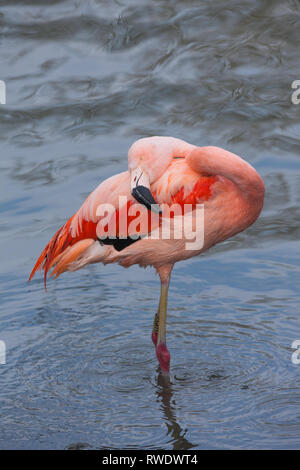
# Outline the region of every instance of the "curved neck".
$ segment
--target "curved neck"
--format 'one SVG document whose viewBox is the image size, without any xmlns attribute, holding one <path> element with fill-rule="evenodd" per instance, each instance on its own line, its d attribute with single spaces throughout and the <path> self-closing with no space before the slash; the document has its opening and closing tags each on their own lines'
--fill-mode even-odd
<svg viewBox="0 0 300 470">
<path fill-rule="evenodd" d="M 211 175 L 217 175 L 222 176 L 233 182 L 240 191 L 243 197 L 252 202 L 259 202 L 263 203 L 264 194 L 265 190 L 263 180 L 252 166 L 240 157 L 226 150 L 216 147 L 198 147 L 192 151 L 188 157 L 187 160 L 191 167 L 198 173 L 207 173 Z"/>
</svg>

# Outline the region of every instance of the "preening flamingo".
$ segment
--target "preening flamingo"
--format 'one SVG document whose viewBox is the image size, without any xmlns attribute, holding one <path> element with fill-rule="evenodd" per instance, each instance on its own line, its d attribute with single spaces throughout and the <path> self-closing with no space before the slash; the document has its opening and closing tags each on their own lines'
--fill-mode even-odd
<svg viewBox="0 0 300 470">
<path fill-rule="evenodd" d="M 100 184 L 88 197 L 81 207 L 56 233 L 42 252 L 31 273 L 29 282 L 39 267 L 44 270 L 45 288 L 48 271 L 52 268 L 51 276 L 58 276 L 65 271 L 74 271 L 92 263 L 101 262 L 105 264 L 116 262 L 125 267 L 137 264 L 143 267 L 153 266 L 160 276 L 161 288 L 159 307 L 154 319 L 152 339 L 156 349 L 156 354 L 162 371 L 168 374 L 170 365 L 170 355 L 166 345 L 166 324 L 168 291 L 171 272 L 175 262 L 186 259 L 204 252 L 212 246 L 244 230 L 256 220 L 262 210 L 264 198 L 264 184 L 262 179 L 253 167 L 237 155 L 218 147 L 199 147 L 176 138 L 168 137 L 152 137 L 139 139 L 130 147 L 128 155 L 128 171 L 112 176 Z M 184 219 L 185 214 L 170 217 L 170 238 L 163 237 L 161 228 L 164 215 L 161 206 L 170 206 L 175 203 L 181 207 L 189 204 L 190 210 L 189 215 L 195 218 L 197 204 L 204 204 L 204 243 L 197 249 L 189 249 L 190 236 L 184 234 L 178 239 L 178 227 Z M 149 224 L 147 232 L 135 239 L 129 227 L 135 216 L 130 215 L 130 210 L 134 207 L 145 213 Z M 108 228 L 110 219 L 123 211 L 127 217 L 125 229 L 115 222 L 115 239 L 110 236 Z M 98 209 L 109 203 L 116 210 L 116 214 L 107 212 L 106 216 Z M 119 203 L 119 196 L 123 196 L 125 201 L 122 207 Z M 153 211 L 157 214 L 156 222 L 152 220 Z M 149 235 L 155 232 L 157 236 L 153 238 Z"/>
</svg>

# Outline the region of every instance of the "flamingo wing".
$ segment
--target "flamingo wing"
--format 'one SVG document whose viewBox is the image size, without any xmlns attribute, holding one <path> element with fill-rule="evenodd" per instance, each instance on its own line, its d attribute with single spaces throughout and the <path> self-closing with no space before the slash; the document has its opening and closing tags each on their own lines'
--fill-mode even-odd
<svg viewBox="0 0 300 470">
<path fill-rule="evenodd" d="M 97 209 L 100 203 L 107 203 L 115 204 L 118 193 L 126 193 L 126 189 L 128 181 L 128 172 L 124 172 L 107 179 L 98 186 L 88 197 L 80 208 L 55 234 L 45 247 L 37 261 L 30 275 L 29 280 L 30 281 L 38 269 L 44 270 L 44 282 L 46 288 L 46 279 L 50 268 L 55 266 L 53 273 L 57 276 L 63 272 L 68 264 L 73 261 L 97 239 L 97 225 L 99 221 L 97 214 Z"/>
<path fill-rule="evenodd" d="M 71 262 L 71 259 L 75 259 L 74 255 L 78 256 L 93 242 L 97 239 L 96 230 L 97 222 L 83 218 L 80 218 L 80 226 L 78 231 L 74 233 L 72 226 L 74 223 L 74 219 L 77 215 L 77 212 L 59 229 L 45 247 L 37 261 L 30 275 L 29 280 L 31 280 L 38 269 L 44 269 L 44 282 L 46 288 L 46 280 L 49 269 L 54 265 L 60 263 L 60 269 L 55 272 L 59 274 L 63 264 L 62 259 L 68 256 L 64 261 Z"/>
<path fill-rule="evenodd" d="M 42 269 L 44 273 L 44 283 L 46 288 L 47 275 L 50 269 L 54 268 L 51 274 L 57 277 L 91 245 L 97 240 L 104 227 L 96 213 L 100 203 L 110 203 L 117 209 L 119 195 L 126 195 L 128 199 L 126 210 L 127 214 L 133 202 L 129 190 L 129 177 L 127 171 L 107 179 L 92 192 L 80 208 L 55 234 L 45 247 L 37 261 L 29 277 L 30 282 L 38 269 Z M 211 185 L 215 182 L 217 177 L 204 176 L 196 172 L 187 164 L 185 159 L 175 160 L 165 173 L 152 187 L 153 192 L 159 203 L 178 204 L 183 208 L 184 204 L 196 204 L 208 200 L 211 196 Z M 119 240 L 114 248 L 119 251 L 127 247 L 126 240 L 122 242 L 122 246 L 118 246 Z M 148 227 L 152 230 L 150 212 L 147 211 Z M 127 216 L 127 228 L 135 216 Z M 118 208 L 115 216 L 118 221 Z M 118 224 L 116 228 L 118 236 Z"/>
</svg>

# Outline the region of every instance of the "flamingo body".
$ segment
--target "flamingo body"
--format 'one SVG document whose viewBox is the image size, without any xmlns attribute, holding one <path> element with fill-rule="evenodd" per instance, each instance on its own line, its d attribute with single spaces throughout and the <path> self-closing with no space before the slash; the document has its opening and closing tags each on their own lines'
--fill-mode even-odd
<svg viewBox="0 0 300 470">
<path fill-rule="evenodd" d="M 113 176 L 104 181 L 91 193 L 78 211 L 60 228 L 47 245 L 36 262 L 29 279 L 30 281 L 38 269 L 44 269 L 45 286 L 48 271 L 53 268 L 51 275 L 58 276 L 65 271 L 74 271 L 92 263 L 118 263 L 125 267 L 137 264 L 144 267 L 153 265 L 159 274 L 161 281 L 161 300 L 152 335 L 161 369 L 168 372 L 169 368 L 170 356 L 166 347 L 165 328 L 167 293 L 171 271 L 175 262 L 192 257 L 245 229 L 257 219 L 263 206 L 264 196 L 264 183 L 253 167 L 236 155 L 223 149 L 215 147 L 198 147 L 173 137 L 152 137 L 138 140 L 130 148 L 128 156 L 128 171 Z M 140 175 L 138 179 L 148 181 L 149 189 L 159 206 L 169 207 L 175 204 L 183 208 L 188 203 L 194 218 L 196 204 L 204 204 L 204 244 L 197 250 L 190 250 L 186 248 L 187 239 L 183 236 L 179 239 L 174 239 L 181 216 L 174 216 L 170 222 L 172 236 L 168 239 L 163 238 L 161 230 L 161 221 L 164 216 L 164 210 L 154 223 L 150 211 L 135 200 L 131 186 L 137 181 L 136 172 Z M 141 210 L 148 236 L 157 233 L 157 239 L 143 238 L 128 245 L 121 243 L 104 244 L 99 241 L 106 232 L 109 219 L 99 216 L 99 206 L 107 203 L 114 208 L 117 222 L 120 213 L 126 216 L 126 226 L 121 228 L 116 221 L 115 226 L 117 238 L 130 238 L 130 223 L 134 222 L 135 216 L 130 215 L 133 208 Z M 124 204 L 120 206 L 120 196 L 124 198 Z"/>
</svg>

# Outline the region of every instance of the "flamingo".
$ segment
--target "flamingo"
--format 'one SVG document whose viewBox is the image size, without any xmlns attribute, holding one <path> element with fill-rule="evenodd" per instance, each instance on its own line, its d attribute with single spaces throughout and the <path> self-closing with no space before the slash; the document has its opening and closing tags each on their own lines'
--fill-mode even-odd
<svg viewBox="0 0 300 470">
<path fill-rule="evenodd" d="M 106 179 L 91 193 L 80 208 L 56 233 L 42 252 L 29 277 L 30 281 L 38 269 L 43 269 L 45 286 L 48 272 L 52 269 L 51 276 L 57 277 L 65 271 L 75 271 L 91 263 L 117 263 L 126 268 L 136 264 L 142 267 L 153 266 L 160 277 L 160 297 L 158 309 L 155 315 L 152 332 L 152 338 L 161 372 L 169 375 L 170 365 L 170 354 L 167 348 L 166 339 L 167 300 L 171 273 L 174 265 L 178 261 L 187 259 L 204 252 L 214 245 L 242 231 L 255 222 L 262 210 L 265 190 L 263 180 L 254 168 L 240 157 L 224 149 L 212 146 L 200 147 L 172 137 L 157 136 L 140 139 L 133 143 L 128 152 L 128 170 Z M 204 242 L 196 249 L 189 249 L 186 244 L 188 236 L 175 237 L 179 224 L 186 215 L 169 216 L 171 236 L 166 239 L 161 234 L 153 238 L 146 236 L 159 231 L 164 217 L 162 206 L 170 206 L 175 203 L 181 207 L 188 204 L 191 209 L 189 213 L 194 218 L 196 205 L 201 204 L 204 209 Z M 157 217 L 144 236 L 133 237 L 134 233 L 129 233 L 129 222 L 135 219 L 129 213 L 132 208 L 145 212 L 147 221 L 155 213 Z M 108 222 L 114 217 L 111 212 L 105 217 L 99 214 L 99 208 L 104 204 L 114 208 L 119 215 L 122 211 L 127 215 L 125 231 L 115 223 L 116 237 L 108 236 Z M 120 206 L 120 196 L 125 197 L 124 204 Z"/>
</svg>

